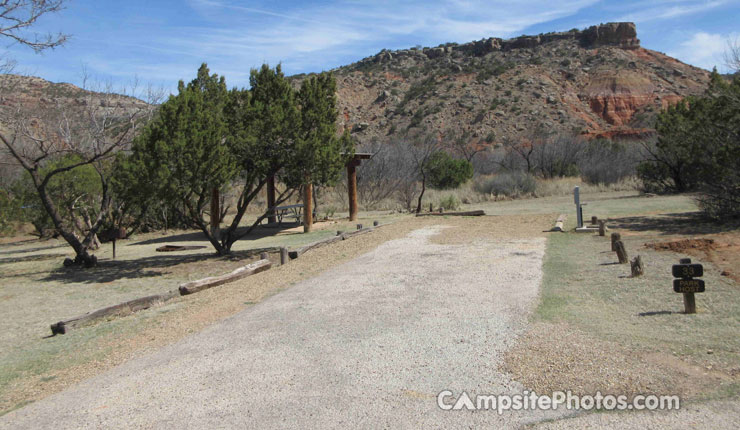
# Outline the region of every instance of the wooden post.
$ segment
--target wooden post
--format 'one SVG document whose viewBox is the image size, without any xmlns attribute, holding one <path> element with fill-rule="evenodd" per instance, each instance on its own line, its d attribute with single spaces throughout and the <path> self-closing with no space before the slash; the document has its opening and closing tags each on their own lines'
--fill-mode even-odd
<svg viewBox="0 0 740 430">
<path fill-rule="evenodd" d="M 363 225 L 361 224 L 357 224 L 356 228 L 357 230 L 361 230 L 363 227 Z"/>
<path fill-rule="evenodd" d="M 268 259 L 268 253 L 266 252 L 261 252 L 260 254 L 260 258 L 261 260 L 265 260 Z"/>
<path fill-rule="evenodd" d="M 113 239 L 112 242 L 112 258 L 115 259 L 116 257 L 116 239 Z"/>
<path fill-rule="evenodd" d="M 592 216 L 591 220 L 591 224 L 593 225 L 597 225 L 598 223 L 598 217 L 596 216 Z"/>
<path fill-rule="evenodd" d="M 618 256 L 619 262 L 621 264 L 625 264 L 629 262 L 628 254 L 622 241 L 620 240 L 615 243 L 617 256 Z"/>
<path fill-rule="evenodd" d="M 347 165 L 348 190 L 349 206 L 349 220 L 354 222 L 357 218 L 358 209 L 357 194 L 357 184 L 356 169 L 358 162 L 355 160 L 351 160 Z"/>
<path fill-rule="evenodd" d="M 685 313 L 688 314 L 695 314 L 696 312 L 695 296 L 694 293 L 683 293 L 684 304 L 685 308 Z"/>
<path fill-rule="evenodd" d="M 312 231 L 313 218 L 312 201 L 312 183 L 306 183 L 304 187 L 304 225 L 304 232 L 307 233 Z"/>
<path fill-rule="evenodd" d="M 220 215 L 219 201 L 220 197 L 218 188 L 214 187 L 212 190 L 211 202 L 210 207 L 211 214 L 210 215 L 211 231 L 212 235 L 218 239 L 218 233 L 220 221 L 219 217 Z"/>
<path fill-rule="evenodd" d="M 268 209 L 275 207 L 275 203 L 276 199 L 275 194 L 275 177 L 271 175 L 266 184 L 267 199 L 267 203 Z M 271 210 L 267 218 L 269 224 L 273 224 L 277 222 L 276 216 L 275 212 Z"/>
<path fill-rule="evenodd" d="M 638 277 L 643 275 L 644 273 L 644 268 L 642 260 L 640 255 L 637 255 L 634 260 L 630 262 L 631 268 L 631 273 L 632 277 Z"/>
<path fill-rule="evenodd" d="M 615 245 L 617 241 L 621 241 L 621 234 L 616 232 L 611 234 L 611 249 L 612 251 L 616 251 L 616 245 Z"/>
<path fill-rule="evenodd" d="M 429 205 L 429 212 L 433 212 L 433 205 L 431 202 Z"/>
<path fill-rule="evenodd" d="M 280 250 L 280 259 L 281 265 L 283 265 L 287 263 L 289 259 L 288 256 L 288 249 L 285 247 L 281 247 Z"/>
<path fill-rule="evenodd" d="M 378 226 L 379 224 L 380 223 L 376 220 L 377 221 L 373 221 L 373 226 Z"/>
<path fill-rule="evenodd" d="M 599 236 L 605 236 L 606 229 L 605 222 L 604 220 L 598 220 L 599 230 Z"/>
</svg>

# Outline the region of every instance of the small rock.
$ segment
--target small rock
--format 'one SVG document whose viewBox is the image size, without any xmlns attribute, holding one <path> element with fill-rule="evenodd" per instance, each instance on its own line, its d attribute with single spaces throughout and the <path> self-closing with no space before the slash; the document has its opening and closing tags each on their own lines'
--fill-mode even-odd
<svg viewBox="0 0 740 430">
<path fill-rule="evenodd" d="M 709 349 L 708 351 L 707 349 L 707 354 L 713 354 L 713 350 Z"/>
</svg>

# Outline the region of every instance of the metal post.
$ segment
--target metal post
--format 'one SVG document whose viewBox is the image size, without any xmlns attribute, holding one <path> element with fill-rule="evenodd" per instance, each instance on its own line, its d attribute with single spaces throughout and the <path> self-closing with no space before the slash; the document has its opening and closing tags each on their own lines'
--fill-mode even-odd
<svg viewBox="0 0 740 430">
<path fill-rule="evenodd" d="M 583 225 L 583 219 L 582 208 L 580 202 L 580 190 L 578 185 L 574 189 L 574 201 L 576 206 L 577 212 L 577 227 L 582 229 Z"/>
</svg>

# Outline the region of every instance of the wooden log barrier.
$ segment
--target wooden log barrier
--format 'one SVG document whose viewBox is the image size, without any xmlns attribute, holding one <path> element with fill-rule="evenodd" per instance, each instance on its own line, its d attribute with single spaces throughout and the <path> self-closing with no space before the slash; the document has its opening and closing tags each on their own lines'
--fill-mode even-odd
<svg viewBox="0 0 740 430">
<path fill-rule="evenodd" d="M 219 276 L 205 278 L 200 280 L 188 282 L 180 285 L 178 289 L 181 295 L 186 295 L 195 293 L 207 289 L 234 281 L 269 269 L 272 263 L 269 260 L 263 259 L 237 269 L 227 274 Z"/>
<path fill-rule="evenodd" d="M 615 243 L 616 251 L 619 261 L 620 264 L 625 264 L 629 262 L 628 254 L 622 241 L 620 240 Z"/>
<path fill-rule="evenodd" d="M 565 214 L 560 214 L 556 221 L 555 226 L 550 230 L 552 231 L 563 232 L 564 230 L 564 223 L 567 217 Z"/>
<path fill-rule="evenodd" d="M 484 216 L 485 212 L 482 210 L 473 210 L 475 211 L 459 212 L 435 213 L 434 212 L 430 213 L 422 213 L 416 214 L 417 217 L 426 216 Z"/>
<path fill-rule="evenodd" d="M 631 268 L 631 273 L 632 277 L 638 277 L 643 275 L 644 273 L 644 268 L 642 260 L 640 255 L 638 255 L 630 262 Z"/>
<path fill-rule="evenodd" d="M 281 265 L 283 265 L 287 263 L 289 259 L 288 250 L 286 247 L 281 247 L 280 250 L 280 259 Z"/>
<path fill-rule="evenodd" d="M 288 252 L 290 259 L 295 259 L 304 253 L 312 249 L 356 236 L 371 232 L 378 228 L 389 224 L 382 224 L 375 227 L 369 227 L 354 231 L 348 232 L 337 231 L 337 235 L 332 237 L 320 240 Z"/>
<path fill-rule="evenodd" d="M 614 253 L 616 250 L 616 242 L 621 241 L 621 234 L 616 232 L 611 234 L 611 249 Z"/>
<path fill-rule="evenodd" d="M 605 220 L 600 220 L 598 221 L 599 229 L 599 236 L 605 236 L 606 230 Z"/>
<path fill-rule="evenodd" d="M 123 316 L 149 308 L 157 304 L 163 303 L 171 299 L 180 295 L 176 289 L 167 293 L 159 295 L 155 295 L 139 298 L 104 308 L 73 318 L 55 323 L 51 325 L 51 329 L 52 335 L 65 334 L 69 331 L 98 319 L 107 318 L 114 316 Z"/>
</svg>

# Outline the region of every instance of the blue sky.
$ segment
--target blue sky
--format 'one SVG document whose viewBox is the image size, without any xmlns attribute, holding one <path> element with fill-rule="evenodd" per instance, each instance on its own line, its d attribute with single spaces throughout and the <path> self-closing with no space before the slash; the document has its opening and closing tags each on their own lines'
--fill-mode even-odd
<svg viewBox="0 0 740 430">
<path fill-rule="evenodd" d="M 507 37 L 585 27 L 603 22 L 634 21 L 643 47 L 668 53 L 685 62 L 708 69 L 715 65 L 720 66 L 728 38 L 740 38 L 740 0 L 652 0 L 599 1 L 589 0 L 486 1 L 466 0 L 443 1 L 415 0 L 401 2 L 352 0 L 332 1 L 142 0 L 111 1 L 68 0 L 66 9 L 39 21 L 34 30 L 69 33 L 71 37 L 66 46 L 40 54 L 0 39 L 0 56 L 11 56 L 18 62 L 17 71 L 57 82 L 81 83 L 83 68 L 94 80 L 111 82 L 116 86 L 129 85 L 134 79 L 173 90 L 179 79 L 191 80 L 201 62 L 207 62 L 212 72 L 226 76 L 228 86 L 247 86 L 250 69 L 266 62 L 272 65 L 282 62 L 285 73 L 316 72 L 347 64 L 378 52 L 383 48 L 400 49 L 417 45 L 432 46 L 447 42 L 466 42 L 486 37 Z"/>
</svg>

